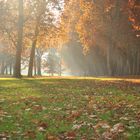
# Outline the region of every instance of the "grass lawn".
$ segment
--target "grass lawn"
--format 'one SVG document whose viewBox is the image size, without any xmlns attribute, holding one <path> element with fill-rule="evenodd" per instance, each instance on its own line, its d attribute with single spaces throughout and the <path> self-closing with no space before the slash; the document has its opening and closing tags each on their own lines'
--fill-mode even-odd
<svg viewBox="0 0 140 140">
<path fill-rule="evenodd" d="M 69 140 L 110 140 L 108 139 L 117 140 L 140 140 L 140 80 L 136 79 L 135 80 L 127 79 L 121 79 L 82 78 L 76 78 L 73 77 L 69 78 L 46 78 L 26 79 L 1 78 L 0 81 L 0 140 Z"/>
</svg>

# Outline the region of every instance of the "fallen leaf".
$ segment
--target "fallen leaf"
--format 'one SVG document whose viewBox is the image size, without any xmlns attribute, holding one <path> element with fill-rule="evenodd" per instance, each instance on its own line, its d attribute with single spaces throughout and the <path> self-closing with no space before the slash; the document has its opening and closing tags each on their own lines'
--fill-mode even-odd
<svg viewBox="0 0 140 140">
<path fill-rule="evenodd" d="M 73 131 L 69 132 L 68 131 L 66 138 L 69 140 L 75 140 L 76 136 L 76 133 Z"/>
</svg>

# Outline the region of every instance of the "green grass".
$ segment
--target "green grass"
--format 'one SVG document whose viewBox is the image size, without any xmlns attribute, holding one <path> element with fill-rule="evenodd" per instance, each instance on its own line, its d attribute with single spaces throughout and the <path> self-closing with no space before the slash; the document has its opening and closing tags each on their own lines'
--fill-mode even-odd
<svg viewBox="0 0 140 140">
<path fill-rule="evenodd" d="M 84 139 L 88 140 L 95 139 L 103 139 L 106 132 L 110 132 L 112 139 L 118 139 L 122 140 L 126 139 L 131 140 L 140 140 L 140 96 L 139 83 L 134 83 L 122 80 L 112 80 L 88 78 L 49 78 L 27 79 L 1 78 L 0 81 L 0 139 L 5 138 L 12 140 L 25 140 L 23 139 L 32 140 L 57 140 L 74 139 L 79 140 Z M 115 134 L 111 133 L 111 131 L 115 125 L 119 123 L 123 125 L 123 132 L 119 132 L 119 128 Z M 105 125 L 109 126 L 108 128 L 104 127 Z"/>
</svg>

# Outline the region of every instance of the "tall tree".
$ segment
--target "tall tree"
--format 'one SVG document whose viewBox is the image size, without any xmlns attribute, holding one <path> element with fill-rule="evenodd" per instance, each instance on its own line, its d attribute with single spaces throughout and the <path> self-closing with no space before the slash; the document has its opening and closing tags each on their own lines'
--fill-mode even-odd
<svg viewBox="0 0 140 140">
<path fill-rule="evenodd" d="M 21 58 L 23 43 L 23 25 L 24 21 L 23 6 L 23 0 L 18 0 L 18 9 L 19 13 L 18 22 L 18 33 L 17 46 L 16 51 L 16 55 L 15 59 L 16 58 L 15 62 L 14 73 L 14 77 L 19 78 L 21 77 Z"/>
<path fill-rule="evenodd" d="M 53 10 L 57 10 L 59 7 L 60 1 L 56 0 L 55 1 L 47 0 L 49 1 L 43 0 L 39 0 L 38 2 L 38 0 L 34 2 L 35 7 L 34 9 L 34 13 L 36 13 L 32 16 L 36 16 L 34 18 L 34 22 L 35 26 L 34 33 L 32 41 L 32 45 L 31 50 L 29 63 L 28 76 L 31 77 L 33 76 L 33 65 L 35 57 L 35 55 L 36 45 L 40 43 L 38 43 L 38 39 L 41 35 L 43 39 L 45 35 L 47 37 L 48 34 L 54 34 L 49 31 L 53 26 L 57 26 L 58 22 L 57 24 L 58 16 L 57 18 L 54 12 L 53 14 Z M 58 10 L 57 12 L 59 12 Z"/>
</svg>

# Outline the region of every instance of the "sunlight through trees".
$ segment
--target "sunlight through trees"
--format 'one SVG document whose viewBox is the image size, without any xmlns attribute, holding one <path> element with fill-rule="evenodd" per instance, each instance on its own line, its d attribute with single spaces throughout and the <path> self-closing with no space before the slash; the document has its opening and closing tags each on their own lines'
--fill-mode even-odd
<svg viewBox="0 0 140 140">
<path fill-rule="evenodd" d="M 61 55 L 66 72 L 67 72 L 71 75 L 85 76 L 106 75 L 112 76 L 119 75 L 140 75 L 140 69 L 140 23 L 139 19 L 140 15 L 140 4 L 138 0 L 124 0 L 126 1 L 118 0 L 87 0 L 47 0 L 18 0 L 20 1 L 12 0 L 1 0 L 0 3 L 0 58 L 1 58 L 0 63 L 1 74 L 12 74 L 16 77 L 21 77 L 23 70 L 30 77 L 37 74 L 36 69 L 41 72 L 37 73 L 42 76 L 41 71 L 45 73 L 41 62 L 44 54 L 45 55 L 51 47 L 56 48 L 58 53 Z M 38 53 L 41 49 L 40 59 Z"/>
</svg>

